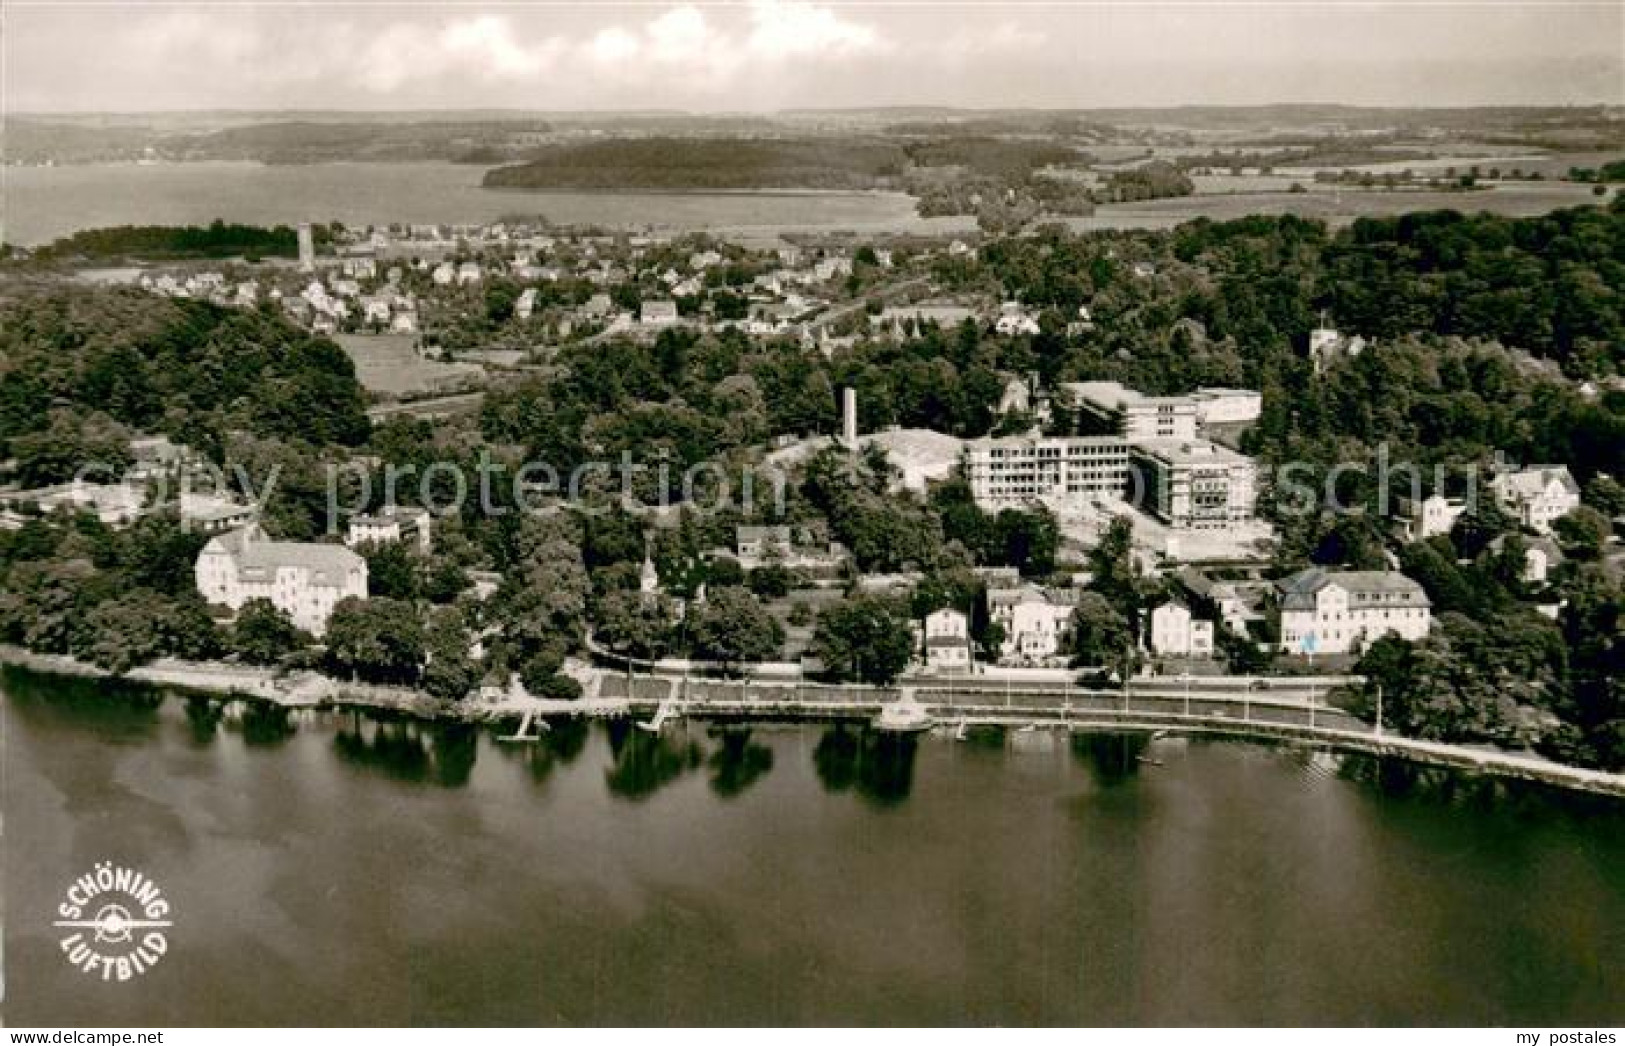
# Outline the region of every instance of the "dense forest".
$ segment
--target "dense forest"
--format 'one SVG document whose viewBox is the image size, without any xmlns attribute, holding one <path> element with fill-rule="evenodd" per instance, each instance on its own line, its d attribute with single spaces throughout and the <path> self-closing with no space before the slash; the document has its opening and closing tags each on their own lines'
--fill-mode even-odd
<svg viewBox="0 0 1625 1046">
<path fill-rule="evenodd" d="M 192 300 L 168 299 L 134 290 L 55 287 L 18 290 L 0 306 L 0 454 L 14 459 L 21 479 L 30 484 L 69 479 L 78 460 L 120 462 L 130 433 L 164 433 L 218 458 L 227 433 L 235 429 L 274 439 L 355 445 L 367 437 L 368 425 L 351 361 L 336 344 L 297 329 L 272 308 L 239 311 Z"/>
<path fill-rule="evenodd" d="M 894 144 L 872 139 L 700 139 L 657 137 L 640 139 L 622 139 L 543 147 L 526 163 L 493 169 L 483 178 L 485 187 L 543 189 L 757 189 L 778 188 L 869 189 L 892 184 L 908 163 L 902 149 Z"/>
<path fill-rule="evenodd" d="M 125 226 L 82 230 L 34 252 L 39 260 L 75 259 L 96 260 L 137 259 L 159 261 L 200 259 L 296 257 L 298 248 L 296 231 L 288 226 L 264 227 L 225 223 L 218 220 L 207 226 Z M 313 227 L 313 239 L 324 244 L 331 238 L 326 226 Z"/>
</svg>

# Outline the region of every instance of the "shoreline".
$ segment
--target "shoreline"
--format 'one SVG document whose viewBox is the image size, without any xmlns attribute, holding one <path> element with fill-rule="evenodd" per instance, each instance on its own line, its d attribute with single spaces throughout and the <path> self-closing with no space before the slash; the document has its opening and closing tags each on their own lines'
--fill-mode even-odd
<svg viewBox="0 0 1625 1046">
<path fill-rule="evenodd" d="M 283 673 L 273 668 L 162 659 L 119 676 L 67 655 L 47 655 L 0 643 L 0 664 L 43 675 L 92 679 L 114 679 L 210 696 L 265 701 L 288 709 L 360 709 L 401 713 L 428 720 L 487 723 L 531 716 L 618 717 L 653 711 L 659 719 L 670 708 L 676 714 L 702 719 L 747 721 L 870 721 L 890 694 L 913 693 L 914 687 L 869 688 L 863 699 L 836 696 L 851 689 L 804 682 L 793 687 L 794 697 L 783 694 L 788 686 L 730 680 L 722 685 L 738 687 L 737 697 L 679 698 L 681 678 L 639 674 L 635 681 L 665 684 L 666 698 L 599 696 L 598 685 L 613 672 L 596 674 L 586 696 L 576 701 L 546 700 L 519 694 L 446 702 L 414 688 L 343 682 L 314 672 Z M 1534 755 L 1346 730 L 1231 718 L 1228 714 L 1196 715 L 1138 709 L 1099 709 L 1001 704 L 987 694 L 977 703 L 926 704 L 937 714 L 938 726 L 1050 727 L 1076 732 L 1169 732 L 1265 744 L 1290 744 L 1404 760 L 1412 763 L 1526 781 L 1567 790 L 1625 799 L 1625 775 L 1556 763 Z"/>
</svg>

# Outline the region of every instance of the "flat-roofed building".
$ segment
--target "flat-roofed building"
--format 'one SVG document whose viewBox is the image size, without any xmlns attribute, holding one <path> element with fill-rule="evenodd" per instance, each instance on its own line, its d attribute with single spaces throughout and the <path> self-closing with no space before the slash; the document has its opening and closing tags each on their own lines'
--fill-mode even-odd
<svg viewBox="0 0 1625 1046">
<path fill-rule="evenodd" d="M 640 324 L 646 327 L 668 327 L 677 324 L 680 318 L 676 302 L 669 300 L 648 300 L 641 304 L 639 320 Z"/>
<path fill-rule="evenodd" d="M 1017 507 L 1048 498 L 1078 501 L 1122 498 L 1128 483 L 1128 448 L 1121 436 L 1092 437 L 1008 437 L 967 442 L 964 457 L 966 477 L 977 505 L 987 511 Z"/>
<path fill-rule="evenodd" d="M 1253 520 L 1256 497 L 1256 465 L 1250 458 L 1206 440 L 1142 441 L 1131 448 L 1129 457 L 1133 478 L 1138 486 L 1139 504 L 1169 526 L 1184 529 L 1221 529 Z"/>
<path fill-rule="evenodd" d="M 1254 390 L 1208 387 L 1197 389 L 1192 398 L 1195 404 L 1197 425 L 1237 424 L 1255 421 L 1260 417 L 1262 409 L 1262 394 Z"/>
<path fill-rule="evenodd" d="M 1062 383 L 1061 389 L 1072 405 L 1094 419 L 1099 424 L 1131 441 L 1196 438 L 1197 402 L 1190 396 L 1148 396 L 1114 381 Z"/>
</svg>

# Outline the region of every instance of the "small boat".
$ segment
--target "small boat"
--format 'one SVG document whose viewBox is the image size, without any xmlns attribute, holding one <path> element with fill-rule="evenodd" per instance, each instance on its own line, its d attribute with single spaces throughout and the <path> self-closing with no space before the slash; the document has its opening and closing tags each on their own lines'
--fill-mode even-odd
<svg viewBox="0 0 1625 1046">
<path fill-rule="evenodd" d="M 880 712 L 873 722 L 874 728 L 882 732 L 899 733 L 917 733 L 929 730 L 934 726 L 934 721 L 924 706 L 913 700 L 905 698 L 883 706 Z"/>
<path fill-rule="evenodd" d="M 1136 760 L 1141 763 L 1152 766 L 1160 767 L 1164 765 L 1161 759 L 1143 755 L 1136 756 Z"/>
</svg>

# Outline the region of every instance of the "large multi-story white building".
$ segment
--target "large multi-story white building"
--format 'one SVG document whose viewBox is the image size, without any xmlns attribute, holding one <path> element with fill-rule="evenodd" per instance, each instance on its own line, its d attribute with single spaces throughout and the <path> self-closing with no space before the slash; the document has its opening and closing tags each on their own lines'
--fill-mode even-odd
<svg viewBox="0 0 1625 1046">
<path fill-rule="evenodd" d="M 1221 529 L 1253 519 L 1256 496 L 1256 465 L 1250 458 L 1203 439 L 1142 441 L 1129 452 L 1139 505 L 1170 526 L 1183 529 Z"/>
<path fill-rule="evenodd" d="M 1504 509 L 1516 518 L 1520 524 L 1538 533 L 1550 533 L 1552 522 L 1579 507 L 1580 501 L 1580 488 L 1565 465 L 1540 465 L 1520 470 L 1501 473 L 1489 481 L 1490 490 Z"/>
<path fill-rule="evenodd" d="M 1188 396 L 1148 396 L 1114 381 L 1063 383 L 1060 388 L 1071 404 L 1103 426 L 1132 442 L 1152 440 L 1182 440 L 1195 438 L 1198 415 L 1197 400 Z"/>
<path fill-rule="evenodd" d="M 977 504 L 987 512 L 1024 505 L 1043 498 L 1082 499 L 1121 499 L 1127 487 L 1128 448 L 1121 436 L 1091 437 L 1011 437 L 970 441 L 965 445 L 964 460 L 966 476 Z"/>
<path fill-rule="evenodd" d="M 1280 582 L 1280 648 L 1285 652 L 1299 654 L 1358 653 L 1384 635 L 1393 634 L 1410 641 L 1425 639 L 1431 627 L 1431 603 L 1420 584 L 1400 573 L 1383 571 L 1330 571 L 1314 566 Z"/>
<path fill-rule="evenodd" d="M 361 556 L 343 545 L 273 541 L 255 524 L 213 537 L 201 551 L 195 565 L 195 587 L 207 602 L 237 610 L 252 599 L 265 598 L 289 616 L 295 626 L 316 635 L 323 634 L 336 602 L 349 596 L 368 597 L 367 564 Z"/>
<path fill-rule="evenodd" d="M 1000 662 L 1016 664 L 1044 664 L 1059 656 L 1061 643 L 1069 627 L 1075 603 L 1049 595 L 1035 586 L 989 589 L 987 596 L 990 620 L 1002 627 L 1003 638 L 1000 650 Z"/>
</svg>

